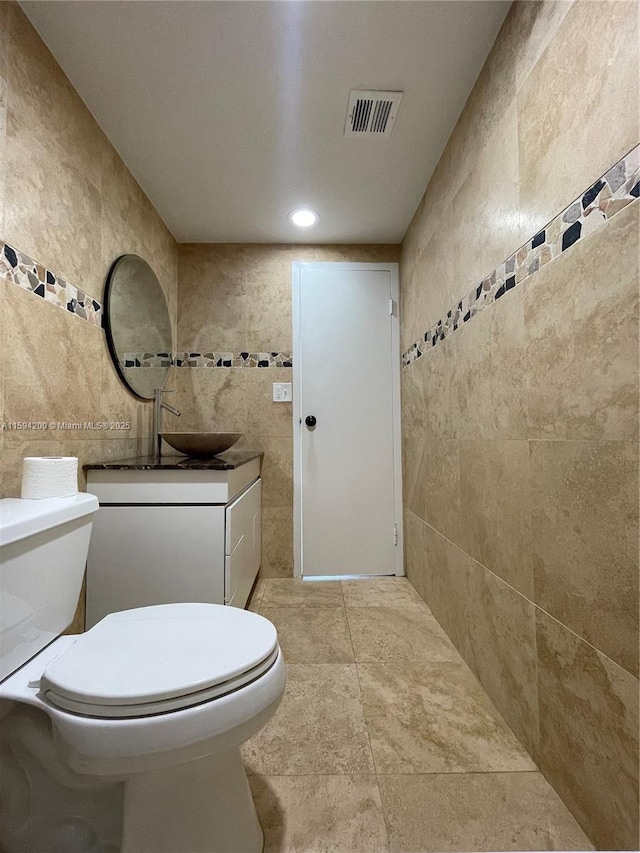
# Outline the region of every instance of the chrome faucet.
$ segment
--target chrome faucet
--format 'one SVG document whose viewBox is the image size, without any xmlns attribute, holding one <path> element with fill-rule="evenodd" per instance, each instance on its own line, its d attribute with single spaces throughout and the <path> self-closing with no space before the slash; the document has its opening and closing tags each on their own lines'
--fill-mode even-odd
<svg viewBox="0 0 640 853">
<path fill-rule="evenodd" d="M 161 395 L 169 393 L 175 393 L 175 390 L 170 391 L 166 391 L 157 387 L 154 391 L 153 426 L 152 430 L 154 446 L 154 455 L 158 460 L 161 458 L 162 430 L 162 410 L 165 409 L 178 418 L 181 412 L 163 400 Z"/>
</svg>

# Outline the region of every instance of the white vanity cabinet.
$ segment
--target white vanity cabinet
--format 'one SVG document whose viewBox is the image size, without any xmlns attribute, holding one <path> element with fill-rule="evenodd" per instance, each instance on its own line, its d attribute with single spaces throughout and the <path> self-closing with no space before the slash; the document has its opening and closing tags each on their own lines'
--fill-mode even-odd
<svg viewBox="0 0 640 853">
<path fill-rule="evenodd" d="M 207 467 L 205 462 L 196 463 L 199 467 L 178 467 L 173 456 L 154 467 L 142 467 L 143 460 L 97 466 L 87 466 L 87 491 L 98 496 L 100 507 L 94 518 L 87 568 L 87 629 L 111 612 L 150 605 L 177 602 L 205 602 L 244 607 L 261 564 L 261 502 L 260 455 L 243 454 L 252 458 L 231 468 Z M 209 464 L 221 466 L 220 460 L 211 460 Z"/>
</svg>

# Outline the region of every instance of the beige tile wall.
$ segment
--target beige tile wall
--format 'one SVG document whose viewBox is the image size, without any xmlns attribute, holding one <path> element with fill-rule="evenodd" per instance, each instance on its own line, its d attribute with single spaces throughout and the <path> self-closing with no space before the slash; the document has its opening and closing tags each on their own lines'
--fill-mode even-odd
<svg viewBox="0 0 640 853">
<path fill-rule="evenodd" d="M 176 243 L 17 4 L 0 1 L 0 237 L 94 297 L 102 301 L 105 278 L 112 261 L 121 253 L 134 252 L 146 258 L 158 275 L 170 305 L 172 316 L 176 317 L 178 252 Z M 5 421 L 130 421 L 131 430 L 120 433 L 25 431 L 1 431 L 0 493 L 4 496 L 19 496 L 22 458 L 28 455 L 77 455 L 82 463 L 134 455 L 146 448 L 151 428 L 151 405 L 137 401 L 122 386 L 111 364 L 103 331 L 2 279 L 0 283 L 0 413 Z M 82 627 L 83 618 L 80 610 L 74 628 Z"/>
<path fill-rule="evenodd" d="M 352 246 L 184 245 L 179 247 L 16 3 L 0 2 L 0 237 L 101 301 L 106 274 L 114 258 L 129 251 L 145 257 L 156 271 L 167 296 L 176 326 L 176 349 L 228 351 L 291 351 L 291 264 L 293 260 L 399 261 L 399 246 Z M 0 343 L 2 347 L 0 413 L 6 421 L 130 421 L 133 429 L 123 434 L 36 431 L 0 432 L 0 489 L 4 496 L 19 495 L 22 459 L 26 455 L 74 454 L 82 463 L 146 452 L 151 429 L 151 405 L 139 402 L 123 388 L 111 364 L 102 331 L 3 280 L 0 284 Z M 292 406 L 271 403 L 271 382 L 291 380 L 291 369 L 183 369 L 174 371 L 169 384 L 178 390 L 175 402 L 184 414 L 175 424 L 177 430 L 202 429 L 243 432 L 243 445 L 264 450 L 264 575 L 285 576 L 292 574 Z M 178 307 L 178 264 L 180 268 L 180 312 Z"/>
<path fill-rule="evenodd" d="M 245 351 L 290 352 L 292 348 L 292 305 L 291 298 L 292 262 L 300 261 L 398 262 L 399 246 L 333 246 L 221 244 L 182 244 L 180 248 L 179 285 L 178 351 Z M 177 389 L 174 404 L 183 412 L 179 420 L 165 414 L 165 424 L 174 424 L 177 429 L 239 432 L 244 435 L 239 445 L 264 451 L 263 476 L 263 559 L 261 575 L 265 577 L 292 576 L 293 564 L 292 526 L 293 465 L 292 404 L 272 402 L 272 382 L 292 382 L 292 370 L 285 368 L 175 368 L 167 386 Z"/>
<path fill-rule="evenodd" d="M 403 373 L 404 461 L 408 573 L 500 708 L 598 845 L 637 847 L 637 360 L 637 203 L 507 297 Z M 481 277 L 637 142 L 637 4 L 629 2 L 577 2 L 516 2 L 483 70 L 402 245 L 403 346 L 409 345 Z M 0 7 L 0 236 L 100 300 L 110 261 L 123 252 L 139 252 L 154 266 L 177 318 L 178 277 L 181 307 L 176 344 L 183 349 L 284 350 L 291 348 L 290 264 L 292 260 L 396 261 L 396 247 L 184 246 L 179 259 L 174 240 L 16 4 L 1 2 Z M 84 461 L 135 454 L 150 431 L 150 410 L 123 390 L 111 366 L 101 331 L 2 280 L 0 295 L 0 411 L 4 419 L 130 419 L 127 437 L 29 432 L 0 434 L 0 488 L 3 495 L 17 495 L 23 455 L 74 454 Z M 264 573 L 275 577 L 291 574 L 291 421 L 289 407 L 270 403 L 270 382 L 290 378 L 287 370 L 175 370 L 178 405 L 186 411 L 179 428 L 238 429 L 245 443 L 265 450 Z"/>
<path fill-rule="evenodd" d="M 596 844 L 605 849 L 638 849 L 638 323 L 640 202 L 634 203 L 402 371 L 403 452 L 407 573 L 510 724 Z M 637 2 L 515 2 L 402 243 L 401 281 L 403 349 L 410 345 L 490 271 L 639 142 L 638 3 Z"/>
</svg>

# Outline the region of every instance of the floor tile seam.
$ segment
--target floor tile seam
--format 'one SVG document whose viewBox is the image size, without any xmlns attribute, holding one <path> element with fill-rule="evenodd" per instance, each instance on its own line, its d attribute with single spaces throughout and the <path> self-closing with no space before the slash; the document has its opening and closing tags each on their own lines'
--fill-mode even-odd
<svg viewBox="0 0 640 853">
<path fill-rule="evenodd" d="M 347 610 L 343 605 L 313 605 L 294 603 L 290 604 L 262 604 L 261 607 L 268 609 L 313 610 Z"/>
<path fill-rule="evenodd" d="M 390 852 L 392 850 L 391 837 L 391 816 L 388 817 L 380 783 L 380 779 L 383 774 L 379 773 L 371 741 L 371 734 L 367 717 L 364 707 L 364 703 L 362 701 L 363 713 L 372 760 L 378 793 L 380 800 L 381 813 L 385 829 L 387 841 L 387 846 Z M 360 676 L 357 668 L 359 685 L 360 683 Z"/>
<path fill-rule="evenodd" d="M 351 625 L 348 616 L 346 601 L 344 606 L 345 616 L 345 620 L 349 637 L 349 641 L 351 648 L 353 659 L 353 663 L 356 664 L 356 654 L 351 629 Z M 362 705 L 362 692 L 360 683 L 358 675 L 358 686 L 360 694 L 360 700 Z M 343 598 L 344 601 L 344 595 Z M 364 708 L 363 711 L 364 714 Z"/>
<path fill-rule="evenodd" d="M 427 668 L 434 666 L 440 666 L 446 664 L 464 664 L 467 670 L 473 674 L 475 679 L 478 680 L 477 676 L 469 668 L 464 660 L 460 661 L 457 659 L 432 659 L 405 657 L 382 658 L 370 659 L 364 658 L 360 656 L 356 656 L 354 661 L 357 665 L 368 666 L 382 665 L 395 666 L 393 665 L 403 666 L 407 664 L 418 667 Z"/>
<path fill-rule="evenodd" d="M 304 602 L 289 602 L 265 603 L 261 600 L 260 608 L 295 608 L 303 610 L 316 610 L 339 609 L 345 608 L 343 604 L 323 604 Z"/>
<path fill-rule="evenodd" d="M 370 723 L 366 710 L 363 696 L 362 685 L 360 679 L 360 665 L 356 663 L 356 669 L 357 675 L 361 698 L 362 710 L 367 733 L 368 740 L 375 774 L 378 780 L 378 789 L 380 775 L 384 775 L 379 772 L 374 753 L 371 736 Z M 390 831 L 384 810 L 384 802 L 383 805 L 383 817 L 388 834 L 390 838 Z"/>
<path fill-rule="evenodd" d="M 377 785 L 379 793 L 381 806 L 381 812 L 387 838 L 387 844 L 389 851 L 394 851 L 395 849 L 391 842 L 392 835 L 391 830 L 391 816 L 387 817 L 387 810 L 380 786 L 379 777 L 377 780 Z"/>
<path fill-rule="evenodd" d="M 360 679 L 359 665 L 356 662 L 356 675 L 358 686 L 360 707 L 362 712 L 362 717 L 364 722 L 367 735 L 367 740 L 371 757 L 374 773 L 377 778 L 377 768 L 375 756 L 372 743 L 370 727 L 365 708 L 362 686 Z M 385 828 L 387 825 L 385 819 Z"/>
<path fill-rule="evenodd" d="M 383 607 L 387 608 L 425 610 L 430 613 L 430 609 L 425 601 L 409 601 L 407 602 L 381 602 L 373 604 L 345 604 L 345 609 L 350 610 L 369 610 Z"/>
<path fill-rule="evenodd" d="M 531 442 L 564 443 L 585 443 L 604 444 L 608 443 L 625 444 L 637 444 L 640 438 L 594 438 L 568 437 L 546 436 L 537 438 L 531 437 L 522 440 Z"/>
<path fill-rule="evenodd" d="M 262 586 L 262 590 L 257 607 L 259 612 L 262 606 L 265 594 L 267 590 L 270 585 L 270 581 L 275 579 L 273 578 L 264 578 L 264 583 Z"/>
<path fill-rule="evenodd" d="M 257 598 L 256 593 L 260 590 L 258 604 L 261 603 L 266 587 L 267 587 L 268 579 L 264 578 L 258 578 L 255 585 L 252 590 L 252 599 L 255 595 Z M 260 583 L 261 579 L 264 582 Z"/>
<path fill-rule="evenodd" d="M 357 653 L 354 645 L 351 627 L 351 623 L 349 617 L 349 608 L 345 608 L 345 614 L 351 643 L 353 652 L 354 662 L 356 665 L 361 662 Z M 360 685 L 359 672 L 358 674 L 358 680 Z M 362 663 L 367 663 L 367 661 L 362 661 Z M 380 661 L 374 661 L 375 663 Z M 362 689 L 361 692 L 362 695 Z"/>
<path fill-rule="evenodd" d="M 501 765 L 497 767 L 487 766 L 471 768 L 463 767 L 451 769 L 447 770 L 443 766 L 431 769 L 429 764 L 412 769 L 406 769 L 392 764 L 376 774 L 381 782 L 387 777 L 406 777 L 410 779 L 417 777 L 450 776 L 495 776 L 531 774 L 536 774 L 545 777 L 540 771 L 530 767 L 505 767 Z"/>
<path fill-rule="evenodd" d="M 493 577 L 502 583 L 526 602 L 561 626 L 579 640 L 583 642 L 609 662 L 626 674 L 638 681 L 640 680 L 640 675 L 630 671 L 624 666 L 617 661 L 613 659 L 606 653 L 542 607 L 489 568 L 463 549 L 456 543 L 451 540 L 435 527 L 422 519 L 419 520 L 440 536 L 459 551 L 464 554 L 484 570 L 491 574 Z M 442 629 L 445 630 L 434 614 L 434 617 Z"/>
<path fill-rule="evenodd" d="M 456 776 L 478 776 L 533 775 L 545 779 L 544 775 L 540 770 L 526 769 L 510 769 L 508 770 L 445 770 L 402 772 L 397 771 L 393 772 L 376 772 L 377 777 L 380 779 L 387 777 L 413 777 Z"/>
<path fill-rule="evenodd" d="M 303 773 L 254 773 L 250 775 L 253 777 L 278 777 L 289 778 L 293 777 L 306 778 L 315 778 L 320 777 L 333 778 L 337 778 L 341 779 L 347 776 L 360 777 L 372 779 L 376 778 L 376 773 L 370 772 L 353 772 L 339 773 L 335 772 L 329 773 L 318 773 L 307 772 Z"/>
<path fill-rule="evenodd" d="M 358 662 L 354 661 L 344 662 L 334 661 L 332 662 L 295 662 L 287 663 L 287 666 L 304 667 L 356 667 Z"/>
<path fill-rule="evenodd" d="M 476 675 L 463 658 L 460 656 L 454 660 L 428 660 L 420 659 L 414 660 L 406 658 L 398 658 L 383 660 L 355 660 L 356 666 L 380 666 L 393 667 L 398 664 L 410 664 L 423 669 L 426 667 L 437 666 L 438 668 L 447 666 L 453 668 L 453 667 L 462 668 L 472 676 L 474 681 L 480 686 L 489 699 L 488 694 Z"/>
<path fill-rule="evenodd" d="M 267 584 L 268 579 L 264 578 L 258 578 L 255 585 L 252 590 L 250 600 L 250 604 L 256 608 L 255 612 L 259 612 L 259 611 Z M 265 582 L 261 585 L 262 589 L 261 594 L 257 600 L 253 600 L 256 598 L 256 593 L 260 585 L 260 580 L 263 580 Z"/>
<path fill-rule="evenodd" d="M 506 770 L 493 769 L 489 770 L 448 770 L 388 771 L 361 771 L 345 770 L 340 772 L 335 770 L 331 772 L 322 771 L 314 772 L 309 771 L 303 772 L 294 771 L 289 773 L 284 771 L 254 772 L 247 770 L 247 778 L 268 778 L 272 777 L 285 778 L 315 778 L 319 777 L 334 778 L 357 777 L 376 779 L 378 783 L 386 778 L 405 777 L 409 778 L 426 777 L 493 776 L 522 776 L 531 775 L 538 776 L 548 782 L 542 771 L 529 768 L 513 768 Z"/>
<path fill-rule="evenodd" d="M 272 777 L 289 778 L 310 777 L 308 778 L 325 777 L 329 778 L 364 777 L 369 778 L 373 780 L 377 780 L 377 773 L 370 771 L 360 771 L 346 770 L 342 772 L 335 771 L 328 773 L 325 771 L 320 771 L 316 773 L 310 772 L 305 772 L 301 773 L 296 771 L 290 773 L 282 772 L 261 772 L 257 773 L 246 770 L 247 778 L 268 778 Z"/>
</svg>

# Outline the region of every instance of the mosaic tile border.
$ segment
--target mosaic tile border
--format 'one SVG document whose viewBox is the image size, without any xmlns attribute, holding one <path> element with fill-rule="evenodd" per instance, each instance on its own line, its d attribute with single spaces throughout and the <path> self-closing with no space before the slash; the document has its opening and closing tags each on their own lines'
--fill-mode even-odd
<svg viewBox="0 0 640 853">
<path fill-rule="evenodd" d="M 89 323 L 97 327 L 103 328 L 104 307 L 101 303 L 19 250 L 0 240 L 0 277 Z M 125 353 L 120 365 L 127 368 L 142 367 L 256 367 L 292 367 L 292 354 L 288 352 L 242 352 L 238 353 L 222 352 L 197 352 L 153 353 L 142 352 L 138 353 Z"/>
<path fill-rule="evenodd" d="M 527 280 L 541 268 L 601 225 L 640 196 L 640 144 L 610 169 L 594 184 L 485 278 L 463 299 L 425 333 L 422 338 L 402 353 L 402 366 L 407 367 L 507 292 Z"/>
<path fill-rule="evenodd" d="M 125 353 L 121 360 L 121 366 L 128 369 L 135 368 L 163 367 L 212 368 L 288 368 L 293 367 L 292 352 L 242 352 L 238 353 L 226 352 L 192 352 L 180 351 L 173 353 Z"/>
<path fill-rule="evenodd" d="M 507 292 L 525 281 L 542 267 L 600 226 L 640 196 L 640 144 L 611 168 L 596 182 L 479 283 L 416 342 L 402 353 L 402 366 L 407 367 Z M 104 311 L 102 304 L 19 250 L 0 240 L 0 276 L 52 304 L 97 327 L 102 327 Z M 288 352 L 204 352 L 183 352 L 172 353 L 126 353 L 123 362 L 123 367 L 165 367 L 240 368 L 292 367 L 292 354 Z"/>
<path fill-rule="evenodd" d="M 0 276 L 29 292 L 97 327 L 102 327 L 103 305 L 99 302 L 31 258 L 3 241 L 0 241 Z"/>
</svg>

